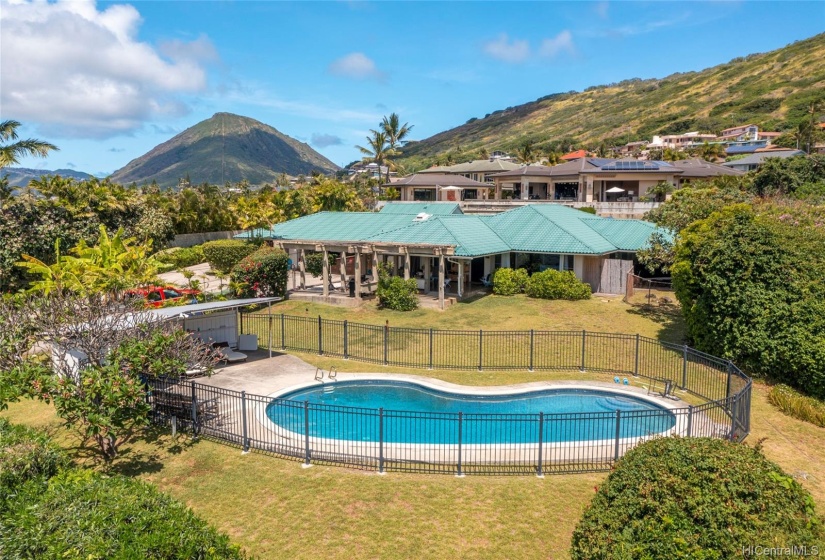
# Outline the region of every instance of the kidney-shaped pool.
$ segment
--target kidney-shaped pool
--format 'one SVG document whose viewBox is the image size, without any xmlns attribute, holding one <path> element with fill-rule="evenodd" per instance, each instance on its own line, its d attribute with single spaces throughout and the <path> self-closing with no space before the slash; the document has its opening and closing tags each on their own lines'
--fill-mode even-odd
<svg viewBox="0 0 825 560">
<path fill-rule="evenodd" d="M 625 438 L 647 436 L 668 431 L 675 425 L 675 414 L 653 402 L 624 393 L 606 390 L 558 388 L 507 394 L 464 394 L 442 391 L 414 383 L 383 380 L 359 380 L 330 383 L 298 389 L 273 399 L 266 408 L 266 416 L 279 427 L 304 436 L 307 426 L 311 437 L 370 442 L 433 444 L 453 444 L 460 440 L 463 444 L 536 443 L 540 432 L 543 442 L 595 441 L 618 437 Z"/>
</svg>

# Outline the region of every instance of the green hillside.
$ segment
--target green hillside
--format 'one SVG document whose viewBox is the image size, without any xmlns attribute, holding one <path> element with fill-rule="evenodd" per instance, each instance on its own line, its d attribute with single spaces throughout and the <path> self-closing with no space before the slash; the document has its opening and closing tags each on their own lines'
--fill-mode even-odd
<svg viewBox="0 0 825 560">
<path fill-rule="evenodd" d="M 217 113 L 213 116 L 189 128 L 118 170 L 111 177 L 113 181 L 128 184 L 134 182 L 141 184 L 155 181 L 162 187 L 176 186 L 180 179 L 188 176 L 191 184 L 238 182 L 245 179 L 252 185 L 274 184 L 280 174 L 295 175 L 308 175 L 315 171 L 329 173 L 337 170 L 338 166 L 305 144 L 281 133 L 272 127 L 253 119 L 228 113 Z"/>
<path fill-rule="evenodd" d="M 825 33 L 768 53 L 755 54 L 698 72 L 677 73 L 662 79 L 630 79 L 619 83 L 589 88 L 583 92 L 572 92 L 549 95 L 532 102 L 498 111 L 407 146 L 403 154 L 405 166 L 414 169 L 431 162 L 439 155 L 450 151 L 459 152 L 456 159 L 460 160 L 480 149 L 513 151 L 527 140 L 542 148 L 548 148 L 554 143 L 594 146 L 604 141 L 610 145 L 648 139 L 655 134 L 676 134 L 694 130 L 717 133 L 724 128 L 749 123 L 759 124 L 762 130 L 789 130 L 804 118 L 812 101 L 825 99 Z"/>
</svg>

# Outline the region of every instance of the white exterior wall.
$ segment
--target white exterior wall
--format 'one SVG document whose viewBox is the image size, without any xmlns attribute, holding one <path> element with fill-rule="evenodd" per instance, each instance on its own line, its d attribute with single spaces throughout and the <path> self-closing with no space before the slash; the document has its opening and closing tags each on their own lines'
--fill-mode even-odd
<svg viewBox="0 0 825 560">
<path fill-rule="evenodd" d="M 579 280 L 584 281 L 583 274 L 584 276 L 584 257 L 580 255 L 574 255 L 574 266 L 573 271 L 576 276 Z"/>
</svg>

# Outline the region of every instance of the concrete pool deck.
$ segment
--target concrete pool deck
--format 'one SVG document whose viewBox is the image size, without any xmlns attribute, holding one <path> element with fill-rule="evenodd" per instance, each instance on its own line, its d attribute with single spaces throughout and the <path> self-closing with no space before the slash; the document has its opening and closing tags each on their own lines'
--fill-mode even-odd
<svg viewBox="0 0 825 560">
<path fill-rule="evenodd" d="M 262 396 L 273 396 L 301 388 L 333 382 L 325 378 L 321 383 L 315 379 L 316 367 L 292 355 L 273 352 L 271 359 L 267 350 L 249 351 L 249 361 L 217 367 L 212 376 L 195 379 L 199 384 Z M 339 372 L 336 381 L 366 379 L 384 379 L 408 381 L 444 391 L 483 395 L 524 392 L 552 388 L 599 388 L 640 397 L 667 409 L 688 408 L 688 403 L 676 398 L 665 398 L 658 394 L 649 394 L 646 388 L 590 379 L 576 380 L 545 380 L 518 384 L 481 386 L 450 383 L 427 375 L 428 370 L 421 370 L 421 375 L 379 372 L 380 367 L 364 364 L 365 372 Z M 639 379 L 622 374 L 619 379 Z M 601 374 L 608 377 L 614 374 Z"/>
</svg>

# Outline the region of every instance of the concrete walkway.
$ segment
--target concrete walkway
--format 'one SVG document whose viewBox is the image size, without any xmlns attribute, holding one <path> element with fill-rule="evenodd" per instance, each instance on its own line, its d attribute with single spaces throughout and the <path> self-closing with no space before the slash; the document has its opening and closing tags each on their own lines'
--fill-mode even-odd
<svg viewBox="0 0 825 560">
<path fill-rule="evenodd" d="M 194 273 L 193 280 L 197 280 L 201 283 L 199 289 L 204 293 L 219 293 L 221 286 L 221 281 L 214 276 L 209 263 L 204 263 L 184 268 Z M 179 287 L 187 287 L 189 281 L 184 277 L 182 273 L 176 270 L 157 275 L 166 284 Z M 228 284 L 228 279 L 223 282 L 224 289 Z"/>
</svg>

